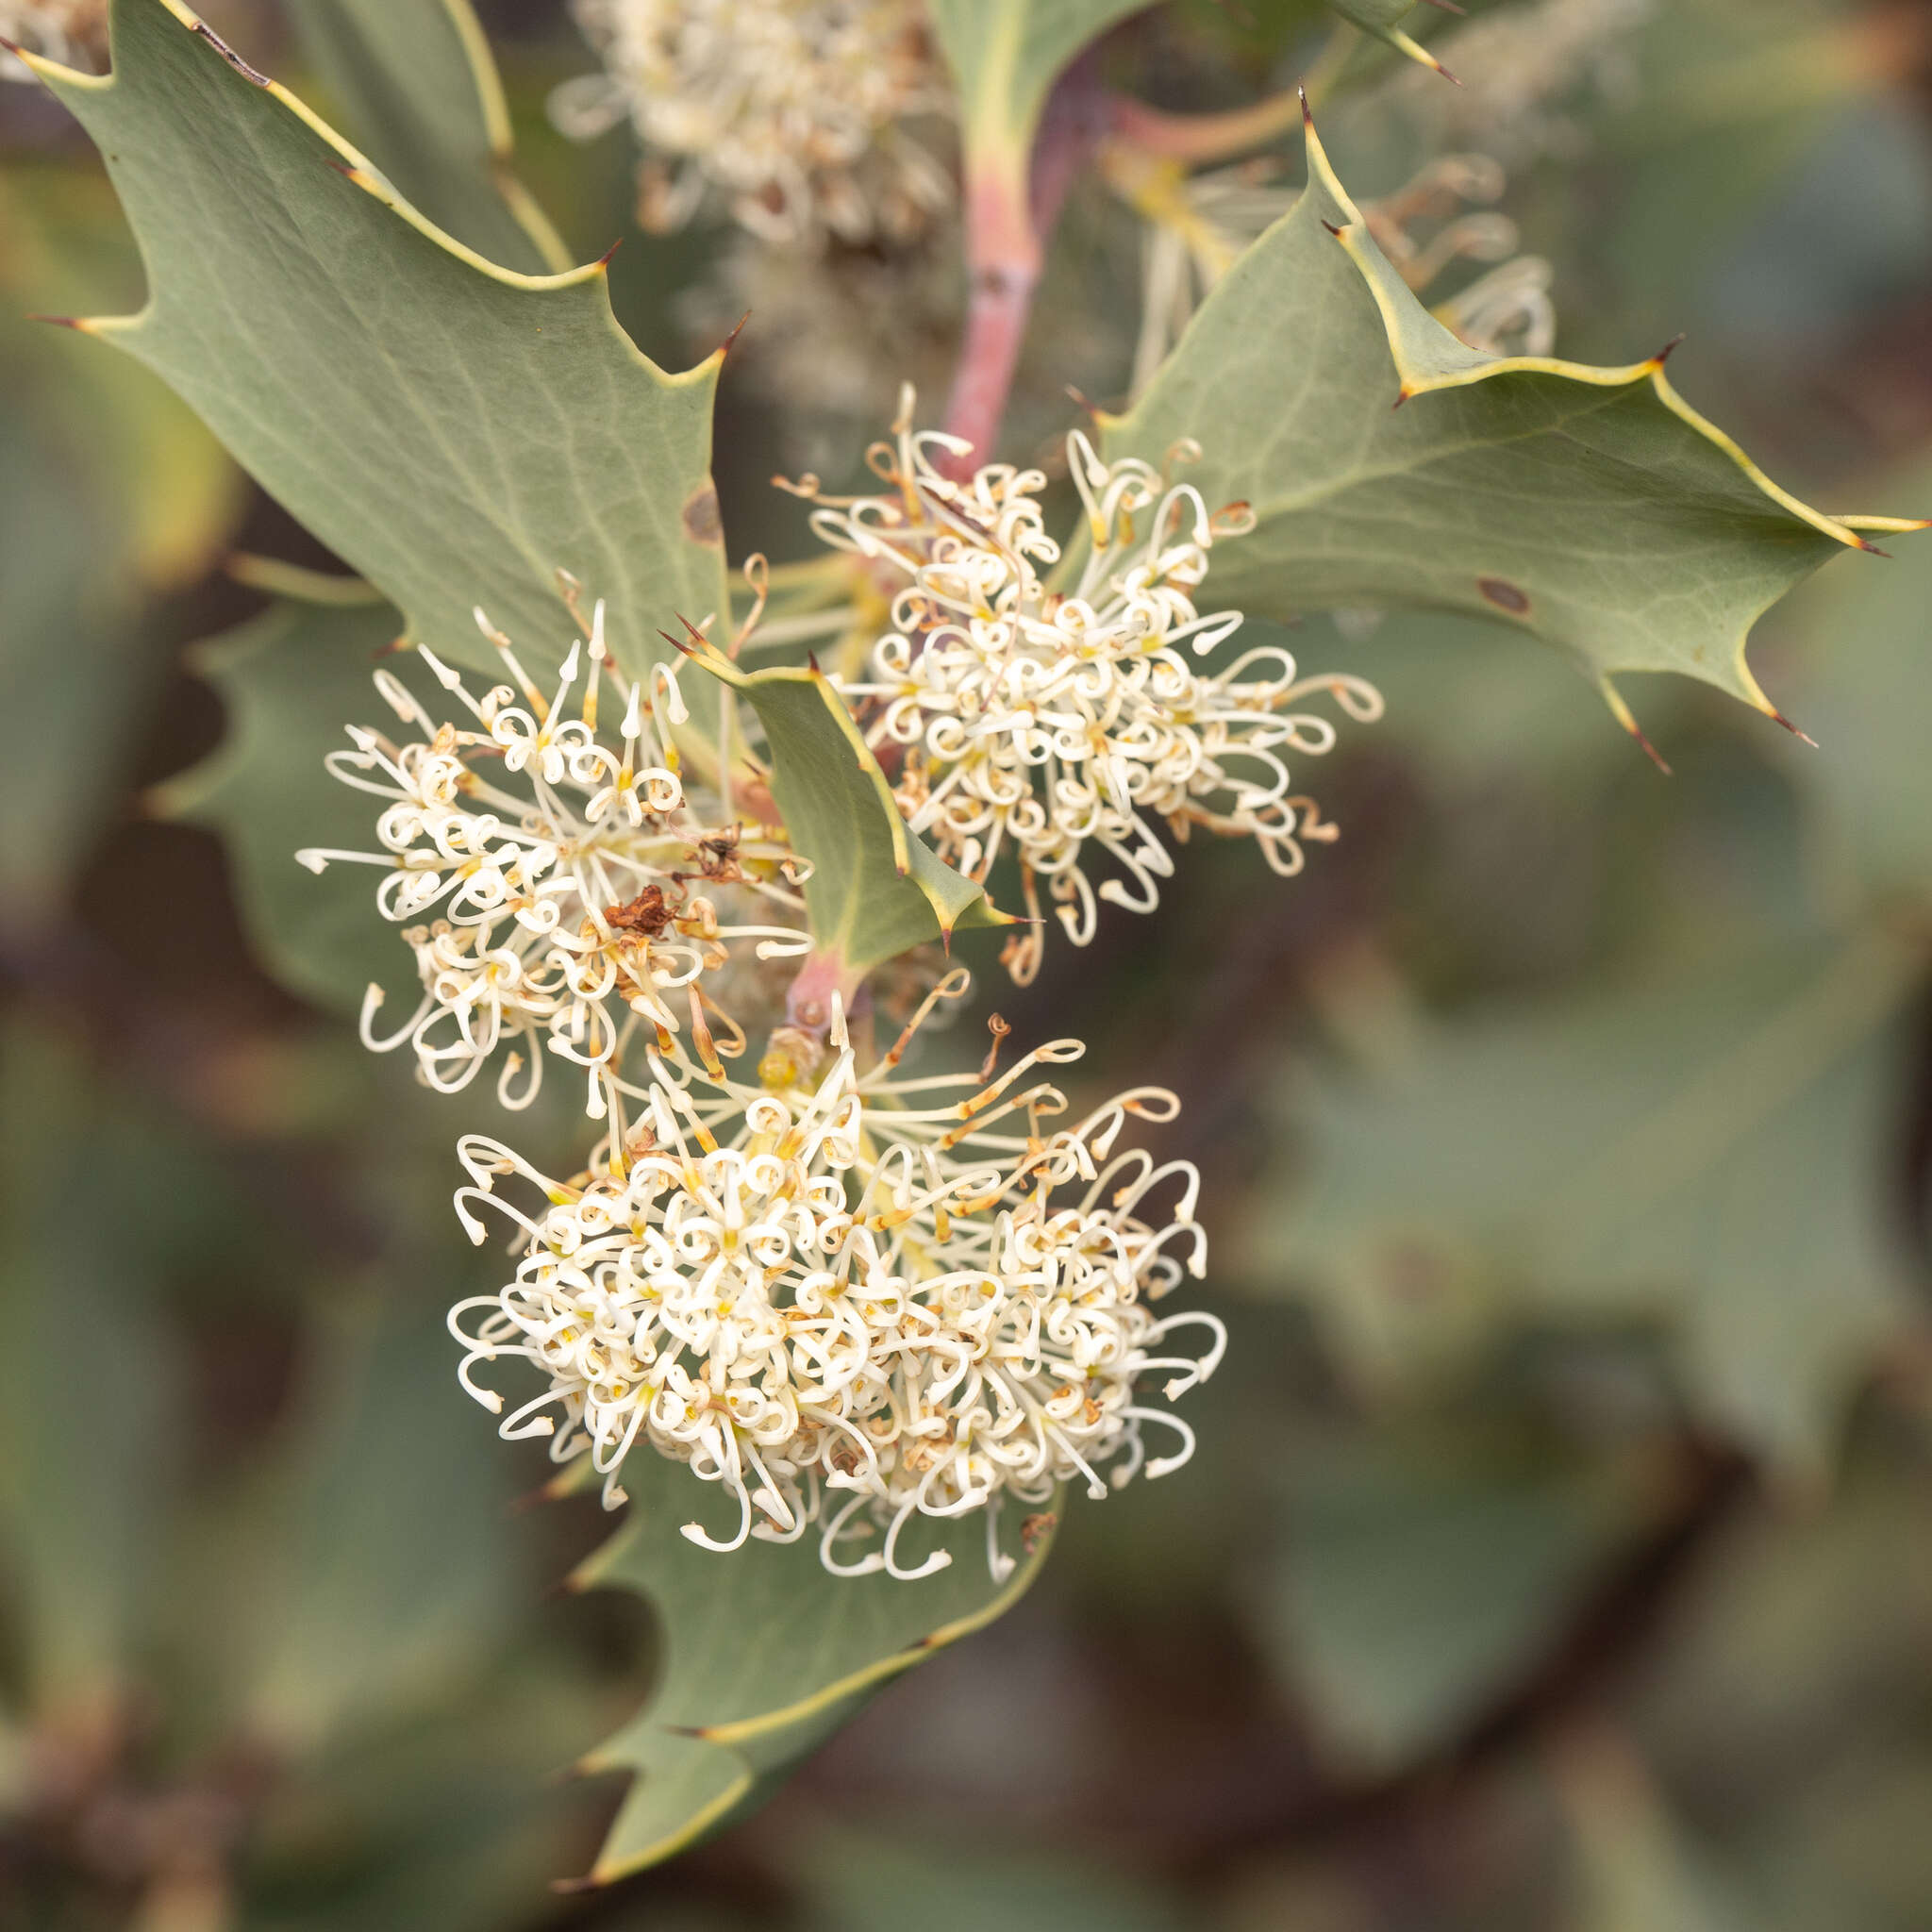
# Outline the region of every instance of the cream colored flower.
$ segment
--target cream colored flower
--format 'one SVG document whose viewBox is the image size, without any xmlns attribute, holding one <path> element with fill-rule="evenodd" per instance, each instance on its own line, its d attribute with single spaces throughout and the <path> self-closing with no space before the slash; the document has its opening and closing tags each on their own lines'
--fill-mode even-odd
<svg viewBox="0 0 1932 1932">
<path fill-rule="evenodd" d="M 1055 1131 L 1065 1097 L 1035 1073 L 1082 1053 L 1068 1040 L 1035 1050 L 996 1080 L 972 1074 L 897 1080 L 898 1048 L 863 1073 L 836 1009 L 827 1044 L 781 1031 L 752 1087 L 649 1048 L 649 1080 L 616 1087 L 635 1124 L 615 1120 L 588 1174 L 566 1185 L 545 1178 L 499 1142 L 472 1136 L 458 1151 L 474 1184 L 458 1194 L 458 1212 L 479 1241 L 490 1208 L 509 1219 L 523 1252 L 512 1281 L 451 1311 L 466 1388 L 497 1413 L 504 1399 L 474 1374 L 502 1357 L 527 1357 L 548 1384 L 503 1420 L 505 1438 L 550 1434 L 555 1460 L 591 1454 L 613 1507 L 624 1458 L 647 1447 L 723 1487 L 738 1503 L 736 1526 L 722 1539 L 692 1522 L 684 1535 L 709 1550 L 816 1535 L 822 1563 L 837 1575 L 925 1576 L 951 1560 L 943 1550 L 908 1557 L 901 1541 L 915 1517 L 952 1518 L 985 1510 L 988 1562 L 996 1579 L 1013 1566 L 1000 1544 L 999 1510 L 1008 1498 L 1037 1509 L 1072 1479 L 1100 1497 L 1139 1474 L 1166 1474 L 1192 1454 L 1192 1430 L 1162 1406 L 1211 1374 L 1225 1343 L 1216 1317 L 1158 1310 L 1179 1279 L 1206 1268 L 1193 1167 L 1114 1147 L 1127 1118 L 1170 1121 L 1178 1104 L 1163 1090 L 1136 1089 Z M 526 1209 L 499 1190 L 507 1178 L 535 1188 L 542 1199 Z M 1149 1454 L 1148 1430 L 1165 1431 L 1164 1453 Z M 963 990 L 958 973 L 932 999 Z"/>
<path fill-rule="evenodd" d="M 374 1027 L 383 991 L 372 985 L 361 1014 L 364 1043 L 379 1052 L 408 1042 L 426 1084 L 458 1091 L 508 1041 L 497 1090 L 505 1106 L 524 1107 L 536 1097 L 549 1055 L 586 1070 L 589 1112 L 603 1118 L 609 1070 L 640 1026 L 665 1042 L 688 1022 L 697 1051 L 715 1059 L 712 1020 L 733 1048 L 743 1042 L 700 982 L 726 966 L 737 943 L 764 959 L 808 951 L 809 937 L 796 925 L 744 918 L 768 904 L 789 922 L 803 912 L 793 883 L 803 874 L 783 843 L 707 825 L 691 811 L 666 725 L 686 716 L 673 672 L 658 666 L 647 685 L 626 683 L 605 658 L 599 604 L 588 647 L 574 645 L 549 701 L 525 675 L 508 643 L 476 613 L 515 679 L 477 698 L 426 648 L 417 652 L 468 720 L 461 725 L 434 719 L 390 669 L 375 672 L 376 691 L 417 737 L 399 743 L 365 726 L 348 727 L 353 748 L 330 755 L 329 769 L 341 781 L 382 801 L 374 852 L 308 848 L 296 857 L 316 873 L 340 860 L 383 867 L 375 903 L 413 948 L 424 993 L 408 1022 L 385 1039 Z M 618 743 L 598 737 L 599 681 L 608 676 L 624 716 Z M 582 675 L 576 715 L 565 708 Z"/>
<path fill-rule="evenodd" d="M 648 151 L 639 213 L 647 227 L 682 227 L 713 192 L 741 225 L 766 240 L 795 243 L 829 234 L 848 241 L 912 235 L 954 196 L 949 175 L 903 124 L 909 118 L 950 112 L 951 99 L 917 0 L 573 0 L 575 18 L 605 61 L 605 73 L 567 84 L 553 97 L 553 115 L 566 133 L 587 138 L 628 116 Z"/>
<path fill-rule="evenodd" d="M 1174 862 L 1158 828 L 1181 841 L 1196 829 L 1256 839 L 1274 870 L 1290 876 L 1302 869 L 1305 841 L 1335 838 L 1310 799 L 1292 794 L 1285 753 L 1322 756 L 1337 741 L 1334 724 L 1296 707 L 1324 694 L 1361 723 L 1380 716 L 1380 697 L 1360 679 L 1333 673 L 1304 680 L 1286 649 L 1261 644 L 1211 673 L 1199 663 L 1239 629 L 1240 612 L 1200 613 L 1195 602 L 1214 544 L 1253 527 L 1245 505 L 1210 513 L 1199 492 L 1134 458 L 1104 464 L 1083 433 L 1068 438 L 1069 465 L 1086 508 L 1086 556 L 1061 590 L 1047 587 L 1061 548 L 1043 529 L 1043 472 L 991 464 L 957 484 L 934 466 L 932 452 L 967 453 L 957 438 L 911 429 L 908 391 L 893 443 L 874 448 L 874 465 L 893 485 L 890 495 L 820 502 L 812 519 L 819 535 L 894 583 L 891 630 L 876 642 L 868 676 L 842 686 L 881 759 L 897 764 L 896 794 L 910 824 L 967 875 L 983 879 L 1003 851 L 1017 857 L 1029 909 L 1038 917 L 1037 879 L 1046 878 L 1061 925 L 1076 945 L 1093 938 L 1099 899 L 1150 912 Z M 1030 978 L 1039 959 L 1039 927 L 1008 955 L 1015 978 Z M 1095 882 L 1088 870 L 1099 858 L 1113 874 Z"/>
</svg>

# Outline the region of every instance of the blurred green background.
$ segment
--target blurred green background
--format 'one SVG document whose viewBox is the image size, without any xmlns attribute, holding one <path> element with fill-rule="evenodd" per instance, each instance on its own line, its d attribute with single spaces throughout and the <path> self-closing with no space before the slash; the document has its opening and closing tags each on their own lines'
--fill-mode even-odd
<svg viewBox="0 0 1932 1932">
<path fill-rule="evenodd" d="M 1192 847 L 1156 920 L 1107 919 L 1090 955 L 1055 946 L 1031 991 L 981 985 L 1024 1038 L 1084 1032 L 1098 1079 L 1171 1083 L 1203 1174 L 1229 1361 L 1191 1410 L 1203 1448 L 1185 1474 L 1074 1512 L 1044 1580 L 1009 1618 L 893 1685 L 760 1815 L 668 1868 L 596 1895 L 548 1889 L 588 1864 L 619 1792 L 568 1769 L 641 1699 L 654 1666 L 647 1607 L 555 1587 L 603 1529 L 588 1500 L 521 1507 L 544 1476 L 459 1395 L 441 1316 L 479 1269 L 448 1211 L 457 1119 L 310 997 L 328 973 L 250 929 L 245 854 L 156 812 L 154 790 L 220 747 L 228 723 L 191 648 L 263 608 L 223 566 L 234 549 L 327 562 L 156 382 L 103 346 L 24 317 L 136 307 L 142 273 L 91 147 L 35 87 L 0 86 L 0 1924 L 69 1932 L 592 1927 L 1281 1932 L 1918 1932 L 1932 1922 L 1932 1337 L 1925 1326 L 1932 1126 L 1932 542 L 1839 564 L 1761 625 L 1753 664 L 1816 751 L 1700 687 L 1632 678 L 1625 692 L 1675 774 L 1661 777 L 1561 662 L 1474 623 L 1308 619 L 1288 640 L 1308 669 L 1345 664 L 1382 686 L 1390 718 L 1312 775 L 1343 840 L 1283 886 L 1245 849 Z M 1562 354 L 1623 362 L 1688 329 L 1673 375 L 1785 484 L 1827 508 L 1932 509 L 1932 8 L 1832 0 L 1507 0 L 1466 32 L 1517 20 L 1464 96 L 1371 61 L 1328 111 L 1332 148 L 1360 193 L 1387 192 L 1445 146 L 1496 153 L 1525 245 L 1552 261 Z M 814 284 L 714 228 L 659 241 L 631 231 L 627 137 L 574 150 L 547 127 L 545 95 L 588 60 L 560 4 L 484 7 L 518 122 L 524 175 L 581 258 L 625 234 L 612 291 L 639 341 L 680 367 L 753 309 L 722 394 L 719 478 L 736 550 L 809 551 L 774 467 L 850 468 L 908 373 L 938 401 L 959 303 L 950 260 L 843 262 Z M 1132 358 L 1139 241 L 1132 215 L 1089 181 L 1071 203 L 1011 423 L 1017 456 L 1068 426 L 1064 384 L 1117 400 Z M 1106 53 L 1124 83 L 1174 108 L 1217 107 L 1291 80 L 1323 39 L 1313 5 L 1177 0 L 1126 25 Z M 208 16 L 257 64 L 311 93 L 286 4 L 210 0 Z"/>
</svg>

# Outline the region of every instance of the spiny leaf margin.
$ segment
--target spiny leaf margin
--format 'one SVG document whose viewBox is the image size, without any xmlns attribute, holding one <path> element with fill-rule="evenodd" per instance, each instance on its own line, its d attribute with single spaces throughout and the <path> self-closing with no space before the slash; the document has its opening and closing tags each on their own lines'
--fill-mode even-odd
<svg viewBox="0 0 1932 1932">
<path fill-rule="evenodd" d="M 411 203 L 445 232 L 504 267 L 538 274 L 566 272 L 572 265 L 565 245 L 514 171 L 514 144 L 508 105 L 486 34 L 467 0 L 284 0 L 297 37 L 360 143 L 381 156 L 385 172 Z"/>
<path fill-rule="evenodd" d="M 834 1576 L 820 1567 L 815 1538 L 788 1545 L 755 1541 L 729 1556 L 700 1550 L 681 1537 L 676 1524 L 691 1507 L 690 1477 L 679 1464 L 638 1451 L 625 1467 L 632 1519 L 572 1574 L 572 1589 L 626 1589 L 655 1606 L 664 1658 L 658 1687 L 645 1708 L 577 1764 L 582 1774 L 628 1772 L 634 1781 L 585 1884 L 604 1885 L 670 1858 L 761 1805 L 802 1757 L 844 1724 L 891 1680 L 1000 1618 L 1029 1589 L 1050 1550 L 1061 1505 L 1053 1503 L 1010 1575 L 995 1584 L 981 1567 L 984 1528 L 980 1516 L 937 1524 L 938 1542 L 954 1554 L 951 1566 L 921 1581 Z M 763 1642 L 742 1626 L 758 1599 L 782 1619 L 782 1642 Z"/>
<path fill-rule="evenodd" d="M 112 0 L 113 70 L 99 77 L 25 57 L 100 144 L 148 266 L 150 299 L 136 315 L 75 323 L 153 368 L 190 402 L 262 485 L 405 612 L 410 635 L 476 667 L 495 668 L 468 614 L 478 604 L 542 666 L 560 657 L 569 621 L 557 572 L 564 568 L 607 602 L 609 648 L 632 675 L 666 657 L 657 633 L 674 608 L 725 609 L 724 549 L 709 471 L 712 403 L 723 350 L 683 374 L 666 374 L 637 349 L 611 312 L 602 259 L 556 276 L 499 269 L 429 223 L 355 149 L 283 88 L 250 69 L 178 0 Z"/>
<path fill-rule="evenodd" d="M 1744 662 L 1750 629 L 1764 609 L 1840 548 L 1872 549 L 1861 532 L 1924 528 L 1918 520 L 1824 516 L 1773 483 L 1733 441 L 1683 401 L 1664 374 L 1665 352 L 1624 368 L 1601 369 L 1550 358 L 1494 358 L 1470 349 L 1427 313 L 1384 258 L 1307 122 L 1308 188 L 1210 293 L 1146 394 L 1124 416 L 1101 417 L 1108 455 L 1164 462 L 1184 443 L 1204 451 L 1190 478 L 1210 496 L 1249 501 L 1258 528 L 1217 556 L 1211 591 L 1253 615 L 1290 620 L 1305 608 L 1366 604 L 1444 609 L 1518 624 L 1577 659 L 1624 727 L 1642 737 L 1610 678 L 1619 672 L 1672 670 L 1701 678 L 1784 724 Z M 1557 464 L 1568 501 L 1537 471 Z M 1628 537 L 1605 536 L 1610 515 L 1627 520 Z"/>
</svg>

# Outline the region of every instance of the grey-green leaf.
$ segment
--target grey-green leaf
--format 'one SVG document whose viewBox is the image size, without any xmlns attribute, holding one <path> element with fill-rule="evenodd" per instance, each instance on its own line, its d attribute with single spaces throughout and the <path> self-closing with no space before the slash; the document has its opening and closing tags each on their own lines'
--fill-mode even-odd
<svg viewBox="0 0 1932 1932">
<path fill-rule="evenodd" d="M 195 408 L 242 462 L 310 529 L 403 610 L 411 635 L 475 665 L 494 662 L 470 616 L 478 605 L 541 665 L 559 658 L 575 633 L 557 575 L 566 569 L 608 604 L 609 647 L 633 675 L 665 654 L 657 633 L 680 610 L 697 619 L 726 608 L 723 543 L 708 466 L 717 355 L 681 376 L 662 373 L 635 348 L 611 314 L 601 263 L 556 276 L 529 277 L 495 268 L 444 238 L 291 96 L 246 69 L 174 0 L 114 0 L 114 74 L 101 80 L 34 63 L 99 144 L 147 259 L 151 298 L 138 316 L 82 325 L 155 369 Z"/>
<path fill-rule="evenodd" d="M 344 128 L 403 195 L 444 232 L 499 266 L 530 274 L 560 271 L 570 265 L 563 244 L 512 172 L 510 126 L 503 92 L 484 34 L 467 0 L 284 0 L 305 53 L 342 115 Z"/>
<path fill-rule="evenodd" d="M 352 581 L 340 588 L 341 603 L 304 603 L 285 598 L 235 630 L 196 646 L 189 661 L 220 691 L 227 715 L 227 733 L 214 755 L 153 795 L 156 809 L 208 825 L 224 839 L 240 909 L 257 956 L 291 989 L 328 1008 L 354 1013 L 372 981 L 400 994 L 415 984 L 408 950 L 376 910 L 374 885 L 380 873 L 354 864 L 332 865 L 318 877 L 295 862 L 294 852 L 308 845 L 359 851 L 375 845 L 373 800 L 335 781 L 324 767 L 325 756 L 345 746 L 344 724 L 374 721 L 381 714 L 370 673 L 398 634 L 401 620 L 392 606 Z"/>
<path fill-rule="evenodd" d="M 984 1514 L 939 1524 L 925 1518 L 902 1540 L 901 1561 L 913 1567 L 934 1549 L 951 1553 L 951 1565 L 918 1581 L 832 1574 L 822 1567 L 816 1528 L 788 1546 L 754 1540 L 728 1555 L 703 1550 L 681 1536 L 684 1522 L 714 1516 L 723 1491 L 700 1482 L 684 1467 L 640 1449 L 624 1465 L 633 1521 L 573 1579 L 580 1587 L 622 1587 L 643 1594 L 656 1606 L 661 1647 L 660 1682 L 649 1707 L 583 1762 L 584 1771 L 628 1771 L 636 1779 L 590 1875 L 602 1883 L 663 1860 L 758 1804 L 804 1754 L 845 1722 L 883 1683 L 1003 1614 L 1027 1590 L 1051 1543 L 1049 1519 L 1003 1583 L 989 1576 Z M 1020 1526 L 1008 1521 L 1005 1540 L 1012 1542 Z"/>
<path fill-rule="evenodd" d="M 1263 1191 L 1251 1253 L 1314 1291 L 1343 1345 L 1367 1373 L 1397 1372 L 1444 1334 L 1524 1318 L 1654 1324 L 1674 1335 L 1686 1390 L 1710 1420 L 1794 1470 L 1813 1473 L 1827 1461 L 1845 1400 L 1878 1351 L 1910 1324 L 1909 1265 L 1873 1177 L 1883 1173 L 1906 1009 L 1926 969 L 1920 948 L 1875 929 L 1822 955 L 1815 944 L 1748 955 L 1684 980 L 1479 1019 L 1436 1036 L 1381 1080 L 1310 1079 L 1292 1107 L 1301 1180 Z"/>
<path fill-rule="evenodd" d="M 1448 76 L 1448 72 L 1437 58 L 1399 26 L 1399 23 L 1413 12 L 1418 0 L 1326 0 L 1330 9 L 1344 20 L 1420 63 Z"/>
<path fill-rule="evenodd" d="M 1187 474 L 1213 505 L 1245 500 L 1258 520 L 1255 533 L 1218 549 L 1207 593 L 1215 605 L 1284 618 L 1310 608 L 1366 604 L 1458 611 L 1513 624 L 1564 652 L 1600 686 L 1621 722 L 1637 728 L 1610 681 L 1618 673 L 1673 671 L 1704 680 L 1777 717 L 1744 662 L 1750 627 L 1773 602 L 1842 548 L 1869 548 L 1861 531 L 1922 527 L 1897 519 L 1825 517 L 1779 489 L 1674 392 L 1657 358 L 1615 370 L 1539 358 L 1493 358 L 1469 349 L 1426 313 L 1385 258 L 1308 129 L 1309 188 L 1217 286 L 1143 398 L 1127 416 L 1106 424 L 1107 454 L 1163 461 L 1187 439 L 1203 452 Z"/>
<path fill-rule="evenodd" d="M 949 941 L 953 931 L 1009 924 L 977 885 L 943 864 L 906 824 L 880 768 L 838 693 L 817 669 L 778 667 L 746 675 L 714 650 L 698 660 L 740 692 L 762 722 L 772 762 L 770 788 L 795 850 L 813 866 L 804 890 L 817 947 L 855 975 L 935 937 Z"/>
</svg>

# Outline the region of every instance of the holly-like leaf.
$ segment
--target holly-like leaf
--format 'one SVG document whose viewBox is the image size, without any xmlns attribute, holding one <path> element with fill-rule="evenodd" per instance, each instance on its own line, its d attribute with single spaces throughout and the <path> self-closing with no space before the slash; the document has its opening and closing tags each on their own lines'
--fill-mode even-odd
<svg viewBox="0 0 1932 1932">
<path fill-rule="evenodd" d="M 669 1857 L 760 1804 L 803 1755 L 846 1722 L 887 1681 L 1004 1614 L 1027 1589 L 1051 1545 L 1052 1516 L 1035 1524 L 1004 1583 L 989 1575 L 985 1516 L 920 1524 L 938 1532 L 902 1559 L 915 1566 L 930 1550 L 950 1552 L 950 1565 L 914 1582 L 884 1575 L 835 1576 L 822 1567 L 816 1531 L 787 1546 L 755 1540 L 728 1555 L 700 1549 L 679 1531 L 711 1495 L 680 1465 L 640 1450 L 624 1466 L 633 1520 L 575 1574 L 576 1587 L 620 1587 L 643 1594 L 656 1606 L 660 1640 L 660 1684 L 648 1707 L 581 1763 L 585 1772 L 628 1771 L 636 1777 L 590 1875 L 605 1883 Z M 1009 1513 L 1007 1540 L 1020 1533 Z"/>
<path fill-rule="evenodd" d="M 1437 58 L 1400 27 L 1399 23 L 1413 13 L 1418 0 L 1326 0 L 1330 9 L 1339 16 L 1421 64 L 1454 79 Z M 1447 7 L 1444 10 L 1461 12 L 1461 7 Z M 1435 4 L 1441 6 L 1444 0 L 1435 0 Z"/>
<path fill-rule="evenodd" d="M 413 988 L 415 974 L 408 949 L 376 910 L 369 868 L 342 864 L 316 875 L 295 862 L 294 852 L 309 844 L 361 851 L 375 845 L 375 802 L 330 777 L 323 760 L 346 743 L 343 725 L 380 715 L 370 673 L 399 633 L 400 614 L 377 593 L 353 580 L 303 580 L 291 575 L 286 582 L 334 602 L 279 600 L 257 618 L 190 651 L 189 665 L 217 688 L 226 711 L 227 732 L 214 755 L 150 794 L 153 809 L 205 824 L 223 837 L 240 910 L 257 956 L 286 986 L 327 1008 L 354 1013 L 372 980 L 398 996 Z M 413 656 L 388 660 L 405 673 Z"/>
<path fill-rule="evenodd" d="M 1862 532 L 1924 527 L 1899 519 L 1824 516 L 1779 488 L 1674 391 L 1660 356 L 1609 370 L 1540 358 L 1490 358 L 1467 347 L 1426 313 L 1381 253 L 1308 128 L 1309 187 L 1216 288 L 1145 395 L 1127 416 L 1105 423 L 1107 454 L 1161 461 L 1190 438 L 1203 453 L 1187 474 L 1212 505 L 1246 500 L 1258 521 L 1255 533 L 1218 550 L 1208 593 L 1216 605 L 1271 616 L 1360 604 L 1455 610 L 1512 623 L 1568 654 L 1598 685 L 1625 728 L 1637 727 L 1611 680 L 1621 672 L 1673 671 L 1704 680 L 1778 718 L 1744 661 L 1750 626 L 1769 606 L 1841 548 L 1870 549 Z"/>
<path fill-rule="evenodd" d="M 1061 70 L 1085 47 L 1118 22 L 1145 6 L 1148 0 L 930 0 L 933 24 L 957 81 L 968 151 L 1003 172 L 1023 179 L 1045 100 Z"/>
<path fill-rule="evenodd" d="M 769 786 L 795 850 L 813 866 L 804 889 L 817 949 L 846 975 L 858 976 L 883 961 L 937 937 L 949 942 L 953 931 L 1009 924 L 978 885 L 943 864 L 906 824 L 880 767 L 837 691 L 816 668 L 774 667 L 747 675 L 715 650 L 706 650 L 698 661 L 749 702 L 763 725 L 771 762 Z"/>
<path fill-rule="evenodd" d="M 112 75 L 94 79 L 36 58 L 31 64 L 97 141 L 143 250 L 152 286 L 138 315 L 78 325 L 154 368 L 193 406 L 242 462 L 309 528 L 403 610 L 409 634 L 474 665 L 494 663 L 470 615 L 476 606 L 546 665 L 576 631 L 560 602 L 559 569 L 607 601 L 609 647 L 633 675 L 665 653 L 657 634 L 675 611 L 723 612 L 727 602 L 716 497 L 708 476 L 711 408 L 720 355 L 677 376 L 656 368 L 625 336 L 610 309 L 601 262 L 557 276 L 526 276 L 492 266 L 429 225 L 374 168 L 283 90 L 249 71 L 175 0 L 114 0 Z"/>
<path fill-rule="evenodd" d="M 512 140 L 507 103 L 484 33 L 467 0 L 284 0 L 305 52 L 342 115 L 344 126 L 406 198 L 443 231 L 499 266 L 532 274 L 560 271 L 570 266 L 562 242 L 511 170 Z"/>
<path fill-rule="evenodd" d="M 1508 1319 L 1655 1324 L 1674 1335 L 1687 1392 L 1714 1422 L 1802 1473 L 1824 1463 L 1847 1396 L 1881 1348 L 1909 1324 L 1909 1270 L 1883 1195 L 1907 1008 L 1926 970 L 1922 949 L 1874 930 L 1822 957 L 1815 945 L 1753 952 L 1686 979 L 1474 1021 L 1436 1036 L 1380 1081 L 1310 1080 L 1292 1106 L 1301 1182 L 1262 1189 L 1250 1251 L 1315 1292 L 1345 1351 L 1366 1374 L 1403 1372 L 1413 1345 L 1457 1327 L 1494 1334 Z"/>
</svg>

